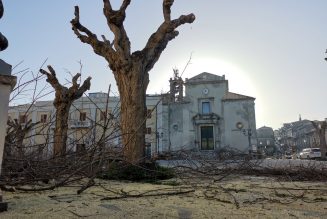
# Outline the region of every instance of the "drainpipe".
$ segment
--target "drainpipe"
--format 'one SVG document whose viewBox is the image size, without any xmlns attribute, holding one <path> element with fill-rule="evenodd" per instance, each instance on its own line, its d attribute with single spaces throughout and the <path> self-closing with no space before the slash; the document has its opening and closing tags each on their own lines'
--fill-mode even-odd
<svg viewBox="0 0 327 219">
<path fill-rule="evenodd" d="M 156 133 L 155 131 L 156 135 L 157 143 L 156 147 L 156 151 L 155 153 L 157 157 L 159 154 L 159 137 L 158 126 L 157 122 L 158 124 L 158 107 L 157 105 L 156 112 L 155 122 L 156 124 Z"/>
<path fill-rule="evenodd" d="M 168 151 L 170 154 L 171 150 L 171 146 L 170 131 L 170 103 L 168 103 Z"/>
</svg>

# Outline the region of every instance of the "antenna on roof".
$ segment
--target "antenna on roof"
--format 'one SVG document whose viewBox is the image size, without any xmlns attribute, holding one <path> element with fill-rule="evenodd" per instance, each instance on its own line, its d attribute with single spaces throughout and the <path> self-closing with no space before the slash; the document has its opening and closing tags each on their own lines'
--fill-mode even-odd
<svg viewBox="0 0 327 219">
<path fill-rule="evenodd" d="M 179 70 L 176 68 L 173 69 L 174 74 L 174 78 L 177 79 L 179 76 Z"/>
<path fill-rule="evenodd" d="M 180 76 L 181 78 L 182 76 L 186 70 L 189 65 L 193 63 L 191 63 L 193 52 L 191 52 L 189 59 L 184 68 Z"/>
</svg>

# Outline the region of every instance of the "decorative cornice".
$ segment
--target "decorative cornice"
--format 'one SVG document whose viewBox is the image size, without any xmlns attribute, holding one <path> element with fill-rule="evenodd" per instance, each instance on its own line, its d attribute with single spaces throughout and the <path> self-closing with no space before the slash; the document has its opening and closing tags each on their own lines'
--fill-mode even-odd
<svg viewBox="0 0 327 219">
<path fill-rule="evenodd" d="M 0 75 L 0 84 L 3 85 L 7 85 L 11 86 L 11 91 L 14 88 L 17 82 L 17 78 L 16 76 L 6 75 Z"/>
</svg>

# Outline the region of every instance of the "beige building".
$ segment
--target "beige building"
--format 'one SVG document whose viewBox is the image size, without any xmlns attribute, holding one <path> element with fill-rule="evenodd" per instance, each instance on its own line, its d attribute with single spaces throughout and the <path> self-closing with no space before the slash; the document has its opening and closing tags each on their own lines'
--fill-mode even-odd
<svg viewBox="0 0 327 219">
<path fill-rule="evenodd" d="M 254 98 L 230 92 L 228 86 L 228 82 L 225 77 L 207 73 L 203 73 L 184 81 L 178 75 L 176 71 L 174 78 L 170 80 L 170 93 L 162 95 L 147 95 L 147 100 L 146 139 L 145 151 L 147 156 L 155 156 L 163 153 L 184 150 L 202 154 L 211 154 L 227 147 L 231 147 L 244 153 L 255 150 L 256 140 L 255 112 L 254 107 Z M 83 97 L 75 101 L 72 106 L 70 112 L 68 138 L 68 152 L 82 151 L 102 138 L 107 147 L 121 148 L 121 135 L 119 127 L 119 97 L 108 97 L 106 93 L 90 93 L 87 97 Z M 40 101 L 32 105 L 24 105 L 9 107 L 9 118 L 23 124 L 28 124 L 29 119 L 36 124 L 24 138 L 25 153 L 36 152 L 43 156 L 52 156 L 52 139 L 53 135 L 55 110 L 51 101 Z"/>
<path fill-rule="evenodd" d="M 119 98 L 115 97 L 107 97 L 107 93 L 91 93 L 86 97 L 82 97 L 74 102 L 70 110 L 67 148 L 68 152 L 72 152 L 85 150 L 87 146 L 95 143 L 102 139 L 107 146 L 119 148 L 121 141 L 121 134 L 119 130 Z M 51 101 L 39 101 L 32 105 L 27 104 L 25 105 L 13 106 L 9 108 L 9 119 L 16 121 L 24 127 L 27 125 L 29 120 L 36 124 L 28 133 L 24 139 L 24 153 L 27 154 L 38 150 L 41 155 L 51 156 L 53 151 L 52 144 L 53 133 L 55 125 L 55 109 Z M 155 107 L 160 100 L 160 96 L 147 96 L 148 114 L 146 122 L 146 131 L 147 151 L 155 151 L 157 144 L 156 136 L 157 122 L 157 110 L 161 107 Z"/>
</svg>

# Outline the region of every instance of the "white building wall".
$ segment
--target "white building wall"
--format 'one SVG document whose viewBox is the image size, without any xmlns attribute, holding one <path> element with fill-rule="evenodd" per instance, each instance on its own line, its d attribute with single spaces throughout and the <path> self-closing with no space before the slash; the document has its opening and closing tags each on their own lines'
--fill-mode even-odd
<svg viewBox="0 0 327 219">
<path fill-rule="evenodd" d="M 248 153 L 250 149 L 249 147 L 248 134 L 251 133 L 251 145 L 256 143 L 256 130 L 255 121 L 254 106 L 254 102 L 250 100 L 239 100 L 237 101 L 227 101 L 223 103 L 224 119 L 224 128 L 223 141 L 225 146 L 232 147 L 243 152 Z M 236 125 L 239 121 L 244 125 L 243 130 L 237 129 Z"/>
</svg>

